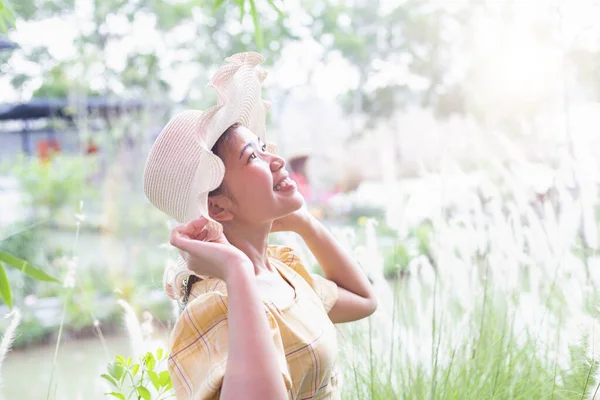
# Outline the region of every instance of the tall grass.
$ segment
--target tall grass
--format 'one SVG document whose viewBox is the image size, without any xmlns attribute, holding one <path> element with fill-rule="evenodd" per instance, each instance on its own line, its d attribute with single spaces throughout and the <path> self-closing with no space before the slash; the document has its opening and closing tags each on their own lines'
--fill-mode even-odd
<svg viewBox="0 0 600 400">
<path fill-rule="evenodd" d="M 458 196 L 450 197 L 440 190 L 442 209 L 428 217 L 432 227 L 430 241 L 431 255 L 414 257 L 402 277 L 390 284 L 382 278 L 382 259 L 376 241 L 375 230 L 367 226 L 367 241 L 358 255 L 381 296 L 379 309 L 369 320 L 343 326 L 341 330 L 342 365 L 345 399 L 589 399 L 599 392 L 600 325 L 597 318 L 600 283 L 600 259 L 594 254 L 598 245 L 595 207 L 599 205 L 596 181 L 583 190 L 575 190 L 571 172 L 585 173 L 587 169 L 577 169 L 576 160 L 564 160 L 548 170 L 553 182 L 543 193 L 535 193 L 514 169 L 498 165 L 479 177 L 479 183 Z M 446 186 L 466 176 L 444 177 Z M 343 241 L 352 242 L 348 235 Z"/>
<path fill-rule="evenodd" d="M 80 202 L 78 214 L 76 214 L 76 230 L 71 254 L 71 258 L 68 263 L 66 274 L 63 285 L 65 290 L 65 296 L 72 296 L 75 287 L 77 263 L 76 254 L 77 246 L 79 238 L 81 223 L 84 219 L 83 208 L 83 202 Z M 47 399 L 52 399 L 56 398 L 57 387 L 54 379 L 57 368 L 57 362 L 66 315 L 68 302 L 65 297 L 64 301 L 55 348 L 52 367 L 50 374 L 50 380 L 47 395 Z"/>
</svg>

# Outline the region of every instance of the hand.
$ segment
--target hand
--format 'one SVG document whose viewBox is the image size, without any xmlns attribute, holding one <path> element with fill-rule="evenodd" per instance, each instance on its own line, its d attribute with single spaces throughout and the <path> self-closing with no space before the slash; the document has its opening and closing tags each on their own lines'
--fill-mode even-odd
<svg viewBox="0 0 600 400">
<path fill-rule="evenodd" d="M 228 272 L 237 267 L 246 268 L 251 268 L 252 264 L 246 255 L 228 242 L 222 232 L 214 241 L 206 241 L 208 234 L 207 224 L 208 220 L 202 217 L 185 224 L 179 225 L 172 229 L 170 240 L 171 245 L 178 248 L 182 257 L 186 260 L 189 269 L 199 275 L 211 276 L 226 281 L 228 276 Z"/>
<path fill-rule="evenodd" d="M 273 223 L 271 228 L 271 232 L 290 231 L 295 232 L 302 235 L 302 233 L 307 231 L 310 227 L 314 218 L 305 206 L 296 211 L 283 217 L 276 219 Z"/>
</svg>

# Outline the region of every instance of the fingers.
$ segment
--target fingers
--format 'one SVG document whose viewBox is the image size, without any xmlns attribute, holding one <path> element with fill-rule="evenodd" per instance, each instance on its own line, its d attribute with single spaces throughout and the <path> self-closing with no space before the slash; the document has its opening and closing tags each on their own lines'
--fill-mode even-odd
<svg viewBox="0 0 600 400">
<path fill-rule="evenodd" d="M 179 232 L 173 229 L 171 236 L 170 243 L 180 251 L 180 253 L 185 260 L 188 261 L 188 254 L 199 254 L 202 250 L 202 246 L 206 244 L 204 242 L 191 239 L 188 235 Z M 186 253 L 185 256 L 182 252 Z"/>
<path fill-rule="evenodd" d="M 173 228 L 171 232 L 170 239 L 170 244 L 175 247 L 181 250 L 189 252 L 193 246 L 197 247 L 199 245 L 197 243 L 204 243 L 204 240 L 208 237 L 208 232 L 206 229 L 198 231 L 196 229 L 190 228 L 189 224 L 182 224 Z M 196 228 L 203 225 L 201 224 L 196 226 Z"/>
<path fill-rule="evenodd" d="M 187 232 L 199 234 L 197 233 L 199 233 L 205 228 L 209 221 L 205 218 L 201 217 L 199 218 L 191 221 L 184 225 Z"/>
<path fill-rule="evenodd" d="M 205 217 L 201 217 L 191 221 L 186 224 L 177 227 L 179 231 L 188 235 L 191 239 L 198 240 L 205 240 L 207 236 L 207 230 L 208 230 L 207 226 L 209 221 Z"/>
<path fill-rule="evenodd" d="M 184 225 L 178 225 L 171 230 L 170 239 L 170 244 L 175 247 L 180 248 L 182 238 L 181 238 Z"/>
<path fill-rule="evenodd" d="M 199 236 L 194 237 L 193 239 L 201 241 L 203 241 L 207 238 L 208 234 L 208 230 L 204 229 L 206 230 L 201 231 L 198 235 Z"/>
<path fill-rule="evenodd" d="M 204 229 L 208 223 L 208 219 L 201 217 L 197 219 L 184 224 L 180 224 L 174 227 L 172 231 L 176 231 L 181 233 L 186 234 L 192 238 L 198 238 L 205 229 Z"/>
</svg>

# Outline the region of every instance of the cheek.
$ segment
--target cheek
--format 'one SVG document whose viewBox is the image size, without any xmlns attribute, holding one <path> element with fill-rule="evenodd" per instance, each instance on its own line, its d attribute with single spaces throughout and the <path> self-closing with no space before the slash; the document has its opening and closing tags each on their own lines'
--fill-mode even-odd
<svg viewBox="0 0 600 400">
<path fill-rule="evenodd" d="M 248 168 L 247 170 L 233 178 L 232 180 L 235 185 L 235 195 L 239 202 L 250 205 L 251 204 L 264 204 L 267 196 L 271 195 L 273 191 L 272 186 L 272 179 L 270 171 L 266 171 L 258 166 L 252 168 Z"/>
</svg>

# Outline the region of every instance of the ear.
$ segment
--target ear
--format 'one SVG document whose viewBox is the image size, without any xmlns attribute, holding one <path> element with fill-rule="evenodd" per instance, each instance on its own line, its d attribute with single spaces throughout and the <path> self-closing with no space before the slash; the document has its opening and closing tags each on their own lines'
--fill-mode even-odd
<svg viewBox="0 0 600 400">
<path fill-rule="evenodd" d="M 226 197 L 222 195 L 217 195 L 215 196 L 210 196 L 208 199 L 208 206 L 209 216 L 213 219 L 218 222 L 222 222 L 229 221 L 233 219 L 233 215 L 230 210 L 231 201 Z"/>
</svg>

